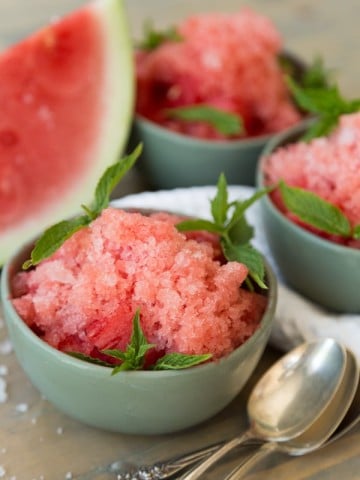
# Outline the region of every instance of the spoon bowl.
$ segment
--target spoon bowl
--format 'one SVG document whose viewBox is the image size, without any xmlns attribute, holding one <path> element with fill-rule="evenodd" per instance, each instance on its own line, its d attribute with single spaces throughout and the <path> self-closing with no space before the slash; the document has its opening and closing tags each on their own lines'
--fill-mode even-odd
<svg viewBox="0 0 360 480">
<path fill-rule="evenodd" d="M 327 406 L 316 420 L 300 435 L 285 442 L 272 442 L 264 443 L 261 447 L 249 460 L 235 468 L 224 480 L 238 480 L 260 459 L 270 452 L 281 451 L 294 456 L 300 456 L 311 452 L 319 448 L 326 443 L 331 436 L 337 429 L 345 417 L 350 407 L 353 403 L 358 389 L 359 381 L 359 370 L 355 356 L 348 349 L 346 352 L 346 364 L 343 379 L 331 402 Z"/>
<path fill-rule="evenodd" d="M 251 420 L 252 428 L 258 436 L 267 440 L 273 440 L 282 441 L 297 436 L 322 414 L 324 409 L 330 404 L 342 379 L 345 370 L 347 358 L 343 348 L 332 339 L 328 338 L 318 342 L 304 343 L 286 355 L 277 362 L 264 374 L 251 393 L 248 402 L 248 415 Z"/>
<path fill-rule="evenodd" d="M 347 364 L 347 356 L 345 348 L 333 339 L 325 338 L 314 342 L 306 342 L 285 355 L 268 370 L 260 379 L 255 386 L 249 398 L 247 410 L 250 421 L 250 428 L 243 435 L 233 438 L 199 464 L 191 471 L 182 478 L 182 480 L 196 480 L 211 466 L 236 447 L 250 439 L 259 439 L 272 442 L 280 442 L 287 441 L 302 434 L 329 408 L 341 385 Z"/>
</svg>

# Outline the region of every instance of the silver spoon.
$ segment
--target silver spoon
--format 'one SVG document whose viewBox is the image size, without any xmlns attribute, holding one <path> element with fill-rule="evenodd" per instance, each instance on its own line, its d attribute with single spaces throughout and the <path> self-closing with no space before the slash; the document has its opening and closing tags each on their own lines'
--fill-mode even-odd
<svg viewBox="0 0 360 480">
<path fill-rule="evenodd" d="M 209 446 L 176 459 L 172 459 L 164 463 L 141 468 L 134 472 L 120 473 L 120 480 L 147 478 L 154 479 L 167 479 L 190 467 L 196 462 L 206 459 L 201 465 L 203 471 L 235 447 L 241 444 L 259 444 L 266 440 L 290 438 L 300 434 L 319 416 L 324 408 L 328 405 L 340 383 L 345 369 L 346 359 L 345 349 L 332 339 L 323 339 L 316 342 L 304 343 L 280 359 L 260 380 L 255 387 L 251 397 L 258 396 L 260 391 L 270 396 L 269 405 L 274 397 L 282 392 L 283 398 L 274 407 L 277 413 L 276 423 L 282 426 L 283 431 L 278 431 L 273 419 L 273 428 L 269 428 L 269 437 L 259 434 L 254 423 L 248 432 L 234 439 Z M 281 413 L 284 408 L 284 398 L 287 398 L 287 408 L 296 411 L 300 410 L 304 414 L 287 417 Z M 266 403 L 266 398 L 261 400 L 262 404 Z M 249 399 L 248 406 L 254 401 Z M 284 431 L 288 431 L 284 438 Z M 258 421 L 262 420 L 260 415 Z M 267 410 L 262 410 L 265 414 Z M 205 464 L 207 460 L 211 462 Z"/>
<path fill-rule="evenodd" d="M 342 380 L 346 364 L 346 352 L 343 346 L 330 337 L 313 342 L 306 342 L 291 351 L 274 364 L 261 378 L 255 386 L 248 400 L 247 409 L 250 425 L 249 429 L 243 434 L 230 440 L 200 463 L 182 478 L 182 480 L 197 480 L 205 471 L 237 446 L 251 439 L 259 439 L 271 442 L 287 441 L 302 434 L 317 419 L 332 400 Z"/>
<path fill-rule="evenodd" d="M 168 480 L 176 478 L 185 470 L 191 467 L 196 463 L 207 457 L 211 453 L 220 448 L 225 442 L 221 442 L 205 447 L 193 452 L 156 464 L 148 466 L 144 466 L 127 472 L 121 471 L 121 469 L 111 470 L 118 474 L 118 480 L 142 480 L 145 478 L 151 480 Z M 336 430 L 326 442 L 318 447 L 320 449 L 326 447 L 350 432 L 354 427 L 360 423 L 360 382 L 358 381 L 357 389 L 353 400 L 350 407 L 341 423 Z M 246 445 L 262 445 L 263 442 L 256 441 L 246 443 Z"/>
<path fill-rule="evenodd" d="M 225 480 L 239 480 L 255 463 L 266 455 L 271 452 L 278 451 L 284 452 L 294 456 L 298 456 L 306 454 L 318 449 L 327 442 L 327 445 L 334 440 L 327 441 L 336 430 L 346 415 L 356 395 L 359 383 L 359 371 L 356 358 L 348 349 L 346 354 L 346 365 L 343 380 L 331 402 L 312 425 L 300 435 L 286 442 L 272 442 L 264 443 L 259 450 L 246 461 L 237 467 L 227 476 Z"/>
</svg>

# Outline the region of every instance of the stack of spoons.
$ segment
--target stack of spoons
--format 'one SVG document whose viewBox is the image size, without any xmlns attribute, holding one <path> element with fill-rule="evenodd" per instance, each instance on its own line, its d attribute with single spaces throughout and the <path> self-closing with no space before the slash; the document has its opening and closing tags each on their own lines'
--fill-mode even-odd
<svg viewBox="0 0 360 480">
<path fill-rule="evenodd" d="M 181 480 L 199 480 L 207 470 L 235 448 L 241 445 L 255 444 L 260 447 L 253 456 L 238 466 L 227 476 L 225 480 L 238 480 L 262 457 L 272 451 L 281 451 L 293 455 L 304 455 L 335 441 L 356 425 L 360 418 L 360 399 L 359 368 L 354 354 L 332 338 L 324 338 L 316 341 L 303 343 L 285 355 L 271 367 L 258 381 L 250 394 L 247 404 L 247 410 L 250 426 L 245 433 L 229 440 L 165 462 L 118 475 L 119 480 L 137 480 L 145 478 L 152 480 L 166 480 L 172 478 L 181 478 Z"/>
</svg>

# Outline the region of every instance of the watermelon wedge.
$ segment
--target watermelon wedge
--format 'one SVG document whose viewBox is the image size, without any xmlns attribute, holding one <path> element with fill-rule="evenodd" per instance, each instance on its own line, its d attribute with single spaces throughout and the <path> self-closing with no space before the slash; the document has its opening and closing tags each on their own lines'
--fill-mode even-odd
<svg viewBox="0 0 360 480">
<path fill-rule="evenodd" d="M 115 161 L 125 147 L 131 123 L 134 99 L 134 80 L 131 42 L 123 0 L 97 0 L 47 26 L 16 45 L 0 54 L 0 265 L 4 262 L 14 250 L 51 224 L 79 212 L 81 204 L 91 201 L 97 181 L 107 166 Z"/>
</svg>

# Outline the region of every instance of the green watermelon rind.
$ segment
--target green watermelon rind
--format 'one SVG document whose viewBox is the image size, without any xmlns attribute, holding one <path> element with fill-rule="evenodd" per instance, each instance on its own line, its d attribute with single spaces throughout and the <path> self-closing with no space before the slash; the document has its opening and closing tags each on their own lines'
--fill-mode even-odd
<svg viewBox="0 0 360 480">
<path fill-rule="evenodd" d="M 0 265 L 7 261 L 14 252 L 49 226 L 61 220 L 77 214 L 81 211 L 81 204 L 88 203 L 92 200 L 97 181 L 106 168 L 117 160 L 125 148 L 130 129 L 133 112 L 135 92 L 134 83 L 134 71 L 132 45 L 126 13 L 123 0 L 97 0 L 86 8 L 93 9 L 95 14 L 103 25 L 103 32 L 105 36 L 106 53 L 106 81 L 103 89 L 104 99 L 107 103 L 101 132 L 99 132 L 99 141 L 93 155 L 94 161 L 84 173 L 55 204 L 49 204 L 43 210 L 35 213 L 18 225 L 6 231 L 1 232 L 0 249 Z"/>
</svg>

